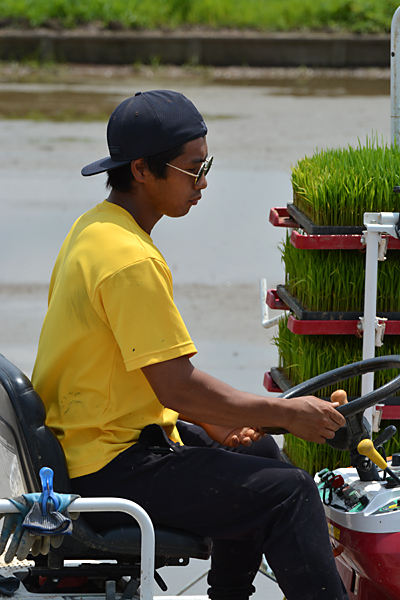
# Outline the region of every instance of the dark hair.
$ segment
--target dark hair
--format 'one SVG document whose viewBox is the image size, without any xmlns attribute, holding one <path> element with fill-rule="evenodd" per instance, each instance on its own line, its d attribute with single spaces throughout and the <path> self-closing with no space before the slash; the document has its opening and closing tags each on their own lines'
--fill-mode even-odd
<svg viewBox="0 0 400 600">
<path fill-rule="evenodd" d="M 156 178 L 166 178 L 166 163 L 170 162 L 184 153 L 185 144 L 173 148 L 144 158 L 150 171 L 154 174 Z M 121 192 L 127 192 L 131 189 L 131 185 L 134 178 L 131 169 L 131 162 L 122 166 L 107 171 L 107 176 L 106 187 L 108 188 L 115 189 Z"/>
</svg>

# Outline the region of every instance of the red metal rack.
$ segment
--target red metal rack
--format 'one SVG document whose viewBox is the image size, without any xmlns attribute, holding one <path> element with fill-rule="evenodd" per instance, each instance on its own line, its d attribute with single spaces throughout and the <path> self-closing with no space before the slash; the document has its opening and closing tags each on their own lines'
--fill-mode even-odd
<svg viewBox="0 0 400 600">
<path fill-rule="evenodd" d="M 339 234 L 315 235 L 306 233 L 300 229 L 299 225 L 289 213 L 287 207 L 276 207 L 271 209 L 269 220 L 276 227 L 298 228 L 291 233 L 291 244 L 298 249 L 311 250 L 362 250 L 366 247 L 362 244 L 362 235 L 356 234 L 349 235 Z M 288 328 L 293 333 L 303 335 L 360 335 L 358 319 L 350 319 L 342 316 L 337 319 L 327 316 L 323 319 L 311 319 L 297 318 L 291 314 L 288 321 Z M 287 305 L 278 295 L 277 290 L 271 289 L 267 291 L 266 303 L 270 309 L 290 310 L 293 308 Z M 400 335 L 400 321 L 389 318 L 386 322 L 385 335 Z M 388 235 L 388 249 L 400 249 L 400 241 Z"/>
<path fill-rule="evenodd" d="M 359 320 L 334 320 L 330 321 L 324 320 L 300 320 L 290 314 L 288 321 L 288 328 L 292 333 L 302 335 L 355 335 L 360 336 L 360 331 L 358 330 Z M 396 320 L 387 320 L 386 322 L 385 335 L 400 335 L 400 321 Z"/>
<path fill-rule="evenodd" d="M 279 296 L 277 289 L 268 289 L 266 297 L 266 303 L 270 309 L 293 310 L 302 318 L 297 318 L 295 314 L 290 314 L 287 327 L 292 333 L 300 335 L 353 335 L 360 336 L 360 320 L 354 318 L 348 313 L 341 314 L 339 318 L 334 318 L 326 312 L 323 319 L 315 318 L 319 315 L 310 313 L 306 315 L 307 311 L 299 312 L 292 302 L 295 298 L 290 298 L 290 294 L 284 295 L 280 292 L 284 299 Z M 296 248 L 302 250 L 361 250 L 365 249 L 362 239 L 362 234 L 348 234 L 338 233 L 314 234 L 305 232 L 286 207 L 271 208 L 269 219 L 270 223 L 276 227 L 293 228 L 290 239 L 292 245 Z M 264 375 L 264 386 L 270 393 L 279 393 L 291 387 L 291 382 L 286 381 L 283 375 L 278 373 L 278 369 L 273 369 Z M 388 313 L 385 325 L 385 335 L 400 335 L 400 320 L 390 318 Z M 400 405 L 390 404 L 384 406 L 382 419 L 400 419 Z M 400 240 L 387 236 L 389 250 L 400 250 Z M 396 318 L 399 313 L 392 313 Z"/>
<path fill-rule="evenodd" d="M 347 319 L 343 318 L 337 319 L 300 319 L 291 314 L 288 319 L 288 328 L 292 333 L 302 335 L 353 335 L 360 336 L 360 331 L 358 328 L 360 323 L 360 319 Z M 279 297 L 276 289 L 269 289 L 267 292 L 266 303 L 270 309 L 290 310 L 290 307 Z M 385 335 L 400 335 L 400 320 L 390 319 L 386 319 Z"/>
</svg>

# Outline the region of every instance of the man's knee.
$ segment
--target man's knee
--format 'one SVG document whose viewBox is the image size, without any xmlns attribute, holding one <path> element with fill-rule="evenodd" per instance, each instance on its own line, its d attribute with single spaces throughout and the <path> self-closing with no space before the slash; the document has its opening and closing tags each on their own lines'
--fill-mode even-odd
<svg viewBox="0 0 400 600">
<path fill-rule="evenodd" d="M 269 484 L 269 494 L 274 507 L 279 507 L 284 511 L 300 510 L 300 508 L 303 504 L 310 510 L 319 512 L 322 508 L 322 504 L 319 495 L 318 489 L 313 479 L 308 473 L 301 469 L 293 466 L 288 468 L 288 465 L 282 463 L 276 470 L 276 480 L 271 494 L 271 489 Z"/>
</svg>

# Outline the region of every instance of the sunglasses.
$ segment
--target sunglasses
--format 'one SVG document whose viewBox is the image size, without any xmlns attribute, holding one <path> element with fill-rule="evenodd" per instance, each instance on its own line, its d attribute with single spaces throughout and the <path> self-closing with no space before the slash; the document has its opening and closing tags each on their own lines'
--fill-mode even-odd
<svg viewBox="0 0 400 600">
<path fill-rule="evenodd" d="M 209 157 L 211 158 L 206 159 L 202 164 L 197 174 L 195 174 L 168 163 L 165 164 L 183 173 L 185 173 L 195 178 L 195 184 L 197 184 L 203 175 L 206 176 L 210 170 L 213 160 L 213 156 Z"/>
</svg>

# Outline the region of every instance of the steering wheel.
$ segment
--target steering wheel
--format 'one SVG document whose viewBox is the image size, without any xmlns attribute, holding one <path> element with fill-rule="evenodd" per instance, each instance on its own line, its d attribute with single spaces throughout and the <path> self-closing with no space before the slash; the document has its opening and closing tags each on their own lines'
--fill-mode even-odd
<svg viewBox="0 0 400 600">
<path fill-rule="evenodd" d="M 311 394 L 318 390 L 333 384 L 347 380 L 356 376 L 371 372 L 394 368 L 400 369 L 400 355 L 392 355 L 367 359 L 338 368 L 317 376 L 292 388 L 279 396 L 287 399 Z M 376 389 L 362 397 L 350 401 L 346 404 L 337 407 L 337 410 L 346 417 L 350 416 L 363 411 L 372 406 L 381 402 L 400 390 L 400 374 L 391 381 Z"/>
<path fill-rule="evenodd" d="M 392 355 L 367 359 L 338 368 L 317 376 L 290 389 L 283 393 L 279 397 L 288 399 L 308 395 L 330 385 L 344 381 L 359 375 L 372 372 L 393 368 L 400 369 L 400 355 Z M 400 390 L 400 373 L 391 381 L 359 398 L 351 400 L 346 404 L 338 406 L 336 410 L 347 418 L 362 412 L 368 408 L 383 401 Z M 281 428 L 275 428 L 263 427 L 263 432 L 274 434 L 279 434 L 290 433 L 286 430 Z M 335 444 L 334 440 L 327 440 L 328 443 Z M 344 428 L 340 428 L 337 433 L 341 432 Z"/>
</svg>

